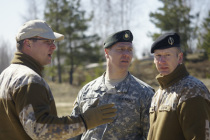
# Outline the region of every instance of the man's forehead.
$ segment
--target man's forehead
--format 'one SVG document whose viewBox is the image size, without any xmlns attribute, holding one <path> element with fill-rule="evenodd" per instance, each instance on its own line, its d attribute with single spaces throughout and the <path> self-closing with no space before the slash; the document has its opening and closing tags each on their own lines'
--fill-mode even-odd
<svg viewBox="0 0 210 140">
<path fill-rule="evenodd" d="M 176 53 L 176 50 L 178 50 L 174 47 L 170 47 L 172 48 L 159 49 L 154 50 L 155 55 L 157 53 Z"/>
<path fill-rule="evenodd" d="M 133 47 L 132 43 L 128 42 L 119 42 L 117 43 L 113 46 L 120 47 Z"/>
</svg>

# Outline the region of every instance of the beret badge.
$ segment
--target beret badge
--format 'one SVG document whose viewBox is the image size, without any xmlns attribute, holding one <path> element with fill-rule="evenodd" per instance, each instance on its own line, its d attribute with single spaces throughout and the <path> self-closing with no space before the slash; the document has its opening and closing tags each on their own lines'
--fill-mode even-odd
<svg viewBox="0 0 210 140">
<path fill-rule="evenodd" d="M 181 47 L 180 42 L 180 38 L 179 34 L 178 34 L 174 32 L 171 32 L 163 34 L 162 35 L 158 37 L 152 45 L 151 48 L 151 53 L 154 53 L 154 50 L 159 49 L 165 49 L 173 47 Z"/>
<path fill-rule="evenodd" d="M 174 44 L 174 39 L 171 37 L 169 37 L 168 42 L 171 46 L 172 45 Z"/>
<path fill-rule="evenodd" d="M 125 32 L 125 33 L 123 37 L 124 40 L 129 40 L 130 36 L 129 32 Z"/>
</svg>

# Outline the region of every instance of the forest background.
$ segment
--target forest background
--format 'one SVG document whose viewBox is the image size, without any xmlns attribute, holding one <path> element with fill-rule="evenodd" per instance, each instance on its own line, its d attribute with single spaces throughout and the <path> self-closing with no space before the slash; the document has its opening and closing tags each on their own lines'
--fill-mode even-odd
<svg viewBox="0 0 210 140">
<path fill-rule="evenodd" d="M 150 0 L 150 5 L 157 7 L 144 7 L 151 10 L 147 16 L 155 28 L 151 30 L 149 27 L 144 25 L 149 23 L 142 23 L 139 19 L 144 18 L 142 9 L 138 9 L 140 5 L 144 5 L 143 1 L 135 0 L 48 0 L 43 1 L 37 0 L 27 1 L 27 6 L 25 14 L 20 16 L 23 22 L 33 19 L 44 19 L 55 31 L 65 35 L 65 40 L 55 44 L 57 48 L 54 54 L 52 64 L 46 67 L 44 73 L 44 77 L 49 83 L 54 94 L 59 115 L 67 115 L 71 112 L 72 106 L 78 92 L 83 85 L 101 75 L 105 71 L 106 67 L 105 59 L 103 49 L 103 41 L 108 35 L 120 30 L 128 29 L 134 32 L 134 47 L 135 51 L 133 60 L 129 70 L 133 75 L 154 87 L 156 89 L 159 87 L 155 77 L 158 73 L 153 63 L 153 55 L 150 54 L 150 47 L 153 41 L 161 34 L 172 31 L 179 33 L 181 37 L 181 42 L 184 53 L 186 66 L 191 75 L 196 77 L 206 84 L 210 90 L 210 2 L 207 0 L 178 0 Z M 15 51 L 15 46 L 11 47 L 6 39 L 0 37 L 0 73 L 9 65 Z M 146 31 L 147 38 L 140 37 L 136 32 Z M 151 43 L 145 45 L 146 41 Z"/>
</svg>

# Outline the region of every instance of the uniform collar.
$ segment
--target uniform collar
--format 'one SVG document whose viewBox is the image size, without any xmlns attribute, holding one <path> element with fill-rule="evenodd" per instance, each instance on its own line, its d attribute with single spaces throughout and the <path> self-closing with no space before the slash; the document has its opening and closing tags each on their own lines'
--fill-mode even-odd
<svg viewBox="0 0 210 140">
<path fill-rule="evenodd" d="M 160 74 L 156 76 L 156 80 L 157 79 L 159 83 L 161 88 L 163 89 L 167 88 L 176 83 L 180 80 L 186 76 L 190 75 L 189 74 L 184 64 L 181 64 L 177 66 L 177 67 L 171 74 L 163 76 Z"/>
<path fill-rule="evenodd" d="M 130 84 L 128 83 L 132 82 L 133 79 L 130 73 L 128 71 L 128 74 L 126 78 L 121 82 L 116 85 L 115 88 L 118 93 L 126 93 L 129 89 Z M 96 80 L 94 83 L 95 84 L 93 90 L 96 90 L 94 91 L 98 90 L 102 91 L 106 91 L 105 80 L 105 72 L 102 76 L 97 79 Z"/>
<path fill-rule="evenodd" d="M 31 57 L 30 56 L 25 54 L 21 52 L 16 52 L 12 61 L 10 62 L 13 64 L 21 64 L 26 66 L 30 68 L 40 75 L 41 76 L 42 76 L 42 72 L 44 69 L 44 67 Z"/>
</svg>

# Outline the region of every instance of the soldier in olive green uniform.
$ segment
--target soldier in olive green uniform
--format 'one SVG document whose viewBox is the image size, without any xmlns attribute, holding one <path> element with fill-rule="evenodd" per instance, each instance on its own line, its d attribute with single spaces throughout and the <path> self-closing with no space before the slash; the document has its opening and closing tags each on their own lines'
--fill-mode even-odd
<svg viewBox="0 0 210 140">
<path fill-rule="evenodd" d="M 80 136 L 74 138 L 72 139 L 93 140 L 145 140 L 147 136 L 149 127 L 149 110 L 151 99 L 154 94 L 153 89 L 148 85 L 135 77 L 128 72 L 128 68 L 132 59 L 133 53 L 133 48 L 132 43 L 133 37 L 132 33 L 128 30 L 125 30 L 118 32 L 111 35 L 107 38 L 104 44 L 104 48 L 105 54 L 107 61 L 107 68 L 105 73 L 100 77 L 92 81 L 83 87 L 79 93 L 73 110 L 73 115 L 77 115 L 86 111 L 87 108 L 92 105 L 95 100 L 99 100 L 99 105 L 110 103 L 115 103 L 117 110 L 117 116 L 113 122 L 108 124 L 102 125 L 93 129 L 88 130 Z"/>
<path fill-rule="evenodd" d="M 58 117 L 52 93 L 48 85 L 42 77 L 43 66 L 49 64 L 51 61 L 52 55 L 56 47 L 53 40 L 59 41 L 64 39 L 63 35 L 52 31 L 52 30 L 43 20 L 32 20 L 25 23 L 20 29 L 16 37 L 18 53 L 16 52 L 11 65 L 2 72 L 0 76 L 0 140 L 29 140 L 33 139 L 46 140 L 65 140 L 80 134 L 90 129 L 102 124 L 109 123 L 113 121 L 112 117 L 116 115 L 116 111 L 112 104 L 105 105 L 90 109 L 74 117 L 66 116 L 62 117 Z"/>
<path fill-rule="evenodd" d="M 180 47 L 180 36 L 176 33 L 166 33 L 158 38 L 153 44 L 151 48 L 151 53 L 154 53 L 154 62 L 156 65 L 156 67 L 160 74 L 156 78 L 160 85 L 160 87 L 155 94 L 152 100 L 150 111 L 150 128 L 147 140 L 210 140 L 210 94 L 208 90 L 204 84 L 200 81 L 194 77 L 190 76 L 186 69 L 184 64 L 182 64 L 183 58 L 183 54 Z"/>
</svg>

